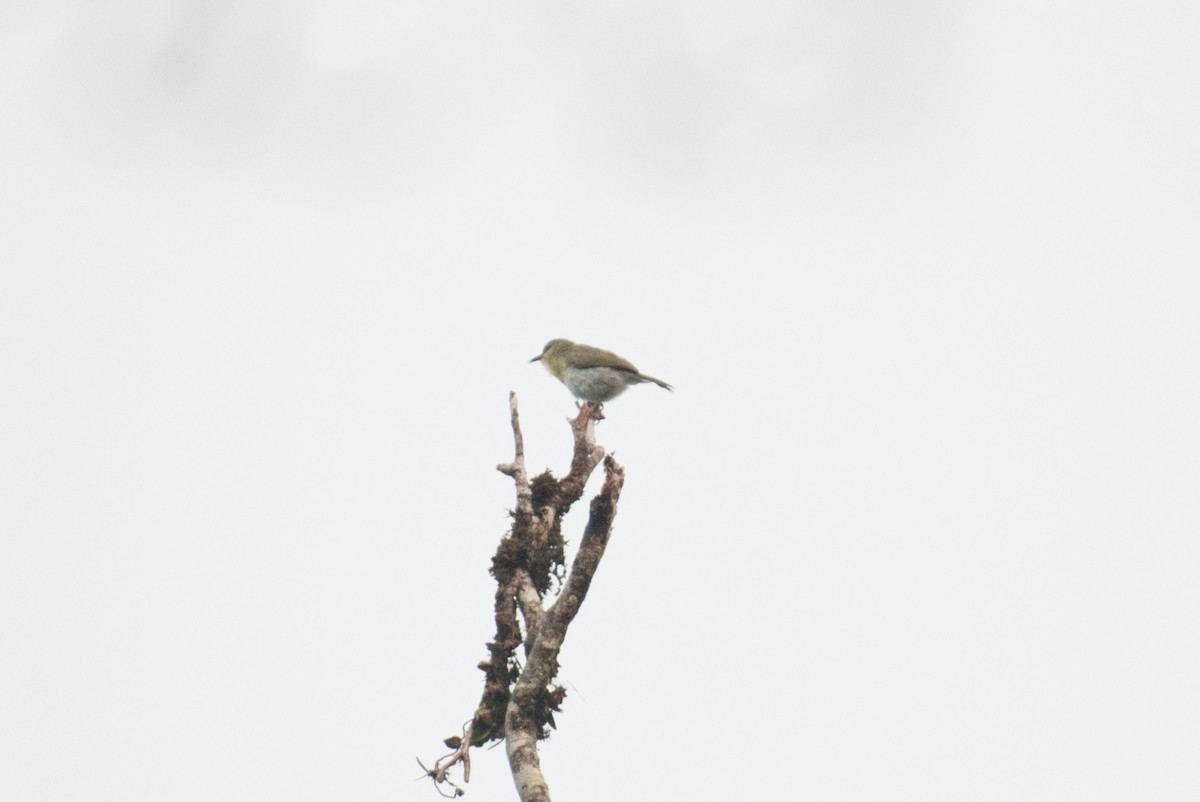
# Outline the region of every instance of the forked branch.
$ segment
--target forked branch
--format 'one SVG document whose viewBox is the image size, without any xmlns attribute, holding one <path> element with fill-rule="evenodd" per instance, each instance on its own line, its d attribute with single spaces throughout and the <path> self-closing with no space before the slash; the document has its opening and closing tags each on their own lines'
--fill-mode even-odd
<svg viewBox="0 0 1200 802">
<path fill-rule="evenodd" d="M 490 569 L 498 585 L 494 600 L 495 637 L 488 644 L 489 658 L 478 665 L 485 674 L 484 693 L 471 721 L 461 736 L 445 740 L 455 751 L 438 761 L 428 773 L 440 790 L 443 784 L 454 788 L 453 797 L 464 792 L 450 780 L 447 770 L 462 762 L 465 783 L 470 778 L 469 748 L 504 738 L 513 777 L 522 802 L 549 802 L 549 793 L 539 765 L 536 742 L 547 737 L 566 692 L 552 683 L 558 671 L 558 655 L 570 625 L 580 608 L 609 541 L 625 471 L 595 443 L 595 423 L 602 418 L 594 406 L 583 403 L 577 416 L 570 420 L 574 443 L 570 470 L 561 481 L 547 471 L 530 480 L 526 470 L 524 448 L 515 394 L 509 394 L 514 446 L 514 461 L 496 466 L 514 481 L 516 497 L 512 528 L 498 546 Z M 588 522 L 569 572 L 565 568 L 564 543 L 561 532 L 561 519 L 581 496 L 589 477 L 603 459 L 606 477 L 600 492 L 591 502 Z M 556 584 L 559 592 L 548 608 L 544 598 Z M 516 648 L 522 645 L 526 661 L 522 668 L 516 657 Z M 518 610 L 524 627 L 518 625 Z"/>
</svg>

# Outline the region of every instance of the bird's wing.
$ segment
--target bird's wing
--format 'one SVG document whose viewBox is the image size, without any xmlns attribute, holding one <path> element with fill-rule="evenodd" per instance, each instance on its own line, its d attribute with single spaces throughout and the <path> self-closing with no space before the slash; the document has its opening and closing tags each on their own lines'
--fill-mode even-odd
<svg viewBox="0 0 1200 802">
<path fill-rule="evenodd" d="M 609 351 L 586 345 L 576 344 L 572 352 L 573 361 L 580 367 L 607 367 L 637 373 L 636 367 L 628 361 Z"/>
</svg>

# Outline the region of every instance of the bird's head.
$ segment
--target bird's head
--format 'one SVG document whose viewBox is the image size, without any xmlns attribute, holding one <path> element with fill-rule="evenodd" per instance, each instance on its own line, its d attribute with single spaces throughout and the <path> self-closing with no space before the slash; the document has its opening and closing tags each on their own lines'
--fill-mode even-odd
<svg viewBox="0 0 1200 802">
<path fill-rule="evenodd" d="M 574 345 L 572 341 L 564 339 L 554 339 L 545 344 L 541 354 L 533 358 L 530 362 L 541 361 L 548 371 L 557 378 L 562 380 L 567 366 L 567 357 L 570 350 Z"/>
</svg>

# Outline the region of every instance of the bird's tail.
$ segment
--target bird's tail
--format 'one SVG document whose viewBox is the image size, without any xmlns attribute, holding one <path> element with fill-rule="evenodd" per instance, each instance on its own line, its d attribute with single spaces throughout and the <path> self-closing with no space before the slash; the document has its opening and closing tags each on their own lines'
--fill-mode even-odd
<svg viewBox="0 0 1200 802">
<path fill-rule="evenodd" d="M 645 382 L 651 382 L 669 391 L 673 391 L 673 387 L 667 383 L 659 379 L 643 374 L 638 373 L 639 379 Z"/>
</svg>

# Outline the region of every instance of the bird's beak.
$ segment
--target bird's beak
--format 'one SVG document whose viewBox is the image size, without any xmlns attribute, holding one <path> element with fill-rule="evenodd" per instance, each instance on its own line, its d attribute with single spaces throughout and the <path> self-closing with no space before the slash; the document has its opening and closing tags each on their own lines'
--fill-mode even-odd
<svg viewBox="0 0 1200 802">
<path fill-rule="evenodd" d="M 539 361 L 542 359 L 542 355 L 539 355 L 529 360 L 530 363 Z"/>
</svg>

